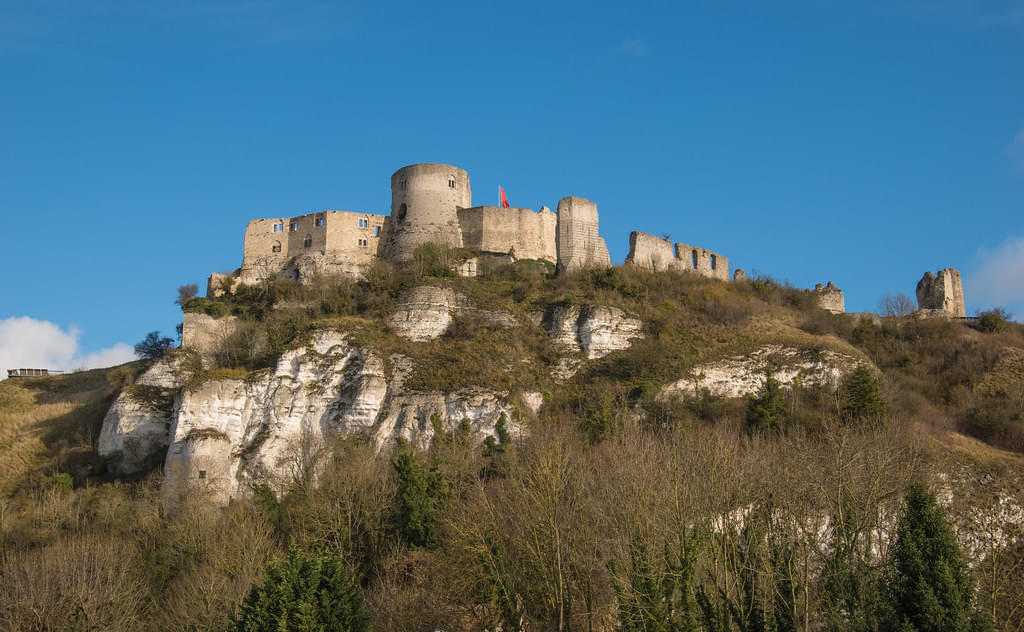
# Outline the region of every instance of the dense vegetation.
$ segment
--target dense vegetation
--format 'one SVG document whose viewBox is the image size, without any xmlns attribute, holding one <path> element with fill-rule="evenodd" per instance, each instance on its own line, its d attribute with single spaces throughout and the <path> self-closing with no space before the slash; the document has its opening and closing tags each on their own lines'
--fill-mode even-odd
<svg viewBox="0 0 1024 632">
<path fill-rule="evenodd" d="M 208 506 L 199 490 L 171 515 L 160 504 L 160 469 L 133 481 L 113 477 L 93 451 L 104 411 L 143 365 L 0 383 L 0 626 L 12 629 L 214 630 L 267 629 L 255 623 L 324 629 L 421 630 L 729 630 L 1020 629 L 1024 624 L 1024 549 L 1018 536 L 1024 499 L 1024 330 L 1011 322 L 968 324 L 897 317 L 876 323 L 817 310 L 807 294 L 763 278 L 735 284 L 618 268 L 556 277 L 541 263 L 523 262 L 475 280 L 448 275 L 444 251 L 421 251 L 408 270 L 377 266 L 363 283 L 327 280 L 304 286 L 279 281 L 216 300 L 182 297 L 186 309 L 240 318 L 244 326 L 218 350 L 216 371 L 257 372 L 316 327 L 342 327 L 372 347 L 419 361 L 413 384 L 431 389 L 467 383 L 542 391 L 547 402 L 525 436 L 473 444 L 464 429 L 453 428 L 423 454 L 398 446 L 383 455 L 361 438 L 340 438 L 315 467 L 295 471 L 278 496 L 266 485 L 223 509 Z M 467 318 L 436 343 L 408 343 L 387 335 L 382 323 L 402 288 L 425 280 L 455 288 L 481 308 L 507 310 L 527 323 L 531 313 L 552 305 L 615 305 L 643 318 L 646 338 L 629 349 L 592 362 L 565 384 L 552 381 L 548 369 L 559 355 L 544 335 L 524 326 L 516 336 L 495 336 L 486 324 Z M 842 351 L 868 360 L 880 371 L 855 370 L 837 387 L 779 388 L 768 374 L 760 392 L 746 399 L 719 399 L 707 393 L 678 402 L 657 398 L 657 390 L 707 359 L 746 351 L 768 342 Z M 944 616 L 954 627 L 930 628 L 919 621 Z M 497 364 L 494 357 L 527 360 Z"/>
</svg>

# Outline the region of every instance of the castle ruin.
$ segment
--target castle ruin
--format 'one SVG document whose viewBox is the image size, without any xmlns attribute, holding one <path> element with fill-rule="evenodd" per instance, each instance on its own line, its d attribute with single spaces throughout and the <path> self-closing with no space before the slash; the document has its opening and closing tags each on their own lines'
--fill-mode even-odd
<svg viewBox="0 0 1024 632">
<path fill-rule="evenodd" d="M 720 254 L 679 242 L 673 245 L 669 240 L 638 231 L 633 231 L 630 235 L 630 251 L 624 263 L 655 271 L 672 270 L 693 273 L 712 278 L 729 281 L 729 266 L 728 259 Z"/>
<path fill-rule="evenodd" d="M 926 272 L 918 283 L 916 289 L 916 294 L 919 310 L 919 315 L 927 317 L 966 317 L 965 303 L 962 287 L 961 276 L 958 270 L 951 268 L 940 269 L 937 273 Z"/>
<path fill-rule="evenodd" d="M 611 265 L 608 250 L 598 231 L 597 204 L 576 195 L 561 199 L 555 213 L 543 206 L 539 212 L 517 207 L 473 206 L 469 174 L 456 166 L 433 163 L 421 163 L 403 167 L 391 175 L 391 211 L 389 215 L 362 212 L 328 211 L 284 218 L 250 220 L 245 232 L 242 267 L 231 276 L 211 275 L 208 295 L 216 295 L 224 285 L 253 284 L 272 278 L 290 278 L 305 282 L 317 275 L 340 274 L 356 278 L 378 259 L 396 262 L 411 260 L 417 247 L 432 242 L 489 254 L 522 259 L 540 259 L 556 264 L 561 271 Z"/>
</svg>

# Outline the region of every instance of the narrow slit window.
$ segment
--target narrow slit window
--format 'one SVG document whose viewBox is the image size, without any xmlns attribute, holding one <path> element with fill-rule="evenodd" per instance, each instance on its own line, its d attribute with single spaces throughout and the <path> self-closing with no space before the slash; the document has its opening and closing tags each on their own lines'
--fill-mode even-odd
<svg viewBox="0 0 1024 632">
<path fill-rule="evenodd" d="M 448 184 L 449 188 L 453 188 L 452 189 L 456 188 L 456 180 L 453 178 L 449 178 Z"/>
<path fill-rule="evenodd" d="M 310 248 L 312 245 L 312 238 L 308 233 L 304 240 L 303 247 L 306 248 Z"/>
<path fill-rule="evenodd" d="M 376 226 L 374 235 L 375 237 L 379 237 L 381 228 L 380 226 Z"/>
<path fill-rule="evenodd" d="M 712 254 L 711 256 L 710 254 L 710 269 L 715 270 L 717 266 L 717 260 L 716 255 Z"/>
<path fill-rule="evenodd" d="M 693 269 L 697 269 L 698 267 L 698 255 L 697 250 L 693 249 L 691 253 L 692 265 Z"/>
<path fill-rule="evenodd" d="M 207 475 L 207 474 L 206 470 L 199 470 L 198 475 L 198 479 L 202 480 L 206 479 Z"/>
</svg>

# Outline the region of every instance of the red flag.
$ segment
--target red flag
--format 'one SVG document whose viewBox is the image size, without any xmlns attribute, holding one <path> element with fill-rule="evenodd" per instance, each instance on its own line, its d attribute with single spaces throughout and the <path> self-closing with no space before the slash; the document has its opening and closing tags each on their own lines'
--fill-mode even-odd
<svg viewBox="0 0 1024 632">
<path fill-rule="evenodd" d="M 507 208 L 510 206 L 507 200 L 506 194 L 501 186 L 499 186 L 500 198 L 502 207 Z"/>
</svg>

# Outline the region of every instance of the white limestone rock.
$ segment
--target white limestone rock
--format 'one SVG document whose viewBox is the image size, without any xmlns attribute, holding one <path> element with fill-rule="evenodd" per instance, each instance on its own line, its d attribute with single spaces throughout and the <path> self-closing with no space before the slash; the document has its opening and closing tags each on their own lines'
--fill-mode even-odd
<svg viewBox="0 0 1024 632">
<path fill-rule="evenodd" d="M 111 459 L 110 464 L 114 470 L 128 474 L 142 471 L 152 459 L 157 457 L 168 445 L 168 433 L 173 412 L 173 402 L 180 383 L 179 368 L 186 355 L 182 353 L 171 353 L 157 360 L 137 378 L 134 384 L 124 388 L 105 415 L 96 449 L 100 455 Z"/>
<path fill-rule="evenodd" d="M 398 335 L 414 341 L 423 341 L 435 339 L 444 334 L 451 322 L 456 305 L 456 295 L 451 289 L 428 286 L 417 286 L 403 291 L 398 298 L 396 308 L 389 318 L 388 325 Z"/>
<path fill-rule="evenodd" d="M 213 502 L 225 503 L 232 497 L 242 495 L 255 483 L 266 482 L 277 488 L 300 474 L 307 475 L 316 456 L 339 436 L 367 436 L 381 449 L 390 448 L 398 437 L 421 449 L 430 445 L 437 428 L 449 433 L 465 418 L 470 421 L 471 437 L 479 441 L 496 434 L 495 427 L 502 414 L 511 433 L 522 431 L 514 420 L 509 394 L 479 389 L 466 389 L 451 393 L 405 391 L 399 387 L 410 367 L 400 355 L 391 357 L 394 374 L 389 380 L 382 360 L 349 342 L 345 334 L 329 331 L 316 332 L 309 346 L 285 352 L 274 369 L 244 380 L 230 379 L 211 380 L 182 394 L 174 421 L 165 467 L 164 499 L 172 506 L 179 495 L 194 489 L 204 491 Z"/>
<path fill-rule="evenodd" d="M 628 315 L 619 308 L 604 306 L 574 307 L 555 306 L 545 315 L 544 324 L 546 330 L 557 346 L 569 351 L 580 351 L 586 355 L 587 359 L 596 359 L 615 351 L 629 348 L 635 339 L 643 337 L 641 321 Z"/>
<path fill-rule="evenodd" d="M 662 388 L 658 397 L 695 396 L 698 389 L 708 389 L 711 394 L 724 397 L 738 397 L 757 392 L 762 387 L 766 368 L 770 366 L 774 368 L 774 377 L 784 385 L 791 385 L 799 377 L 801 384 L 809 386 L 827 384 L 835 385 L 848 373 L 863 362 L 856 357 L 827 350 L 803 349 L 778 345 L 766 345 L 745 356 L 734 356 L 706 363 L 693 369 L 690 376 Z"/>
</svg>

